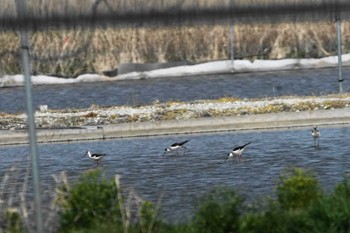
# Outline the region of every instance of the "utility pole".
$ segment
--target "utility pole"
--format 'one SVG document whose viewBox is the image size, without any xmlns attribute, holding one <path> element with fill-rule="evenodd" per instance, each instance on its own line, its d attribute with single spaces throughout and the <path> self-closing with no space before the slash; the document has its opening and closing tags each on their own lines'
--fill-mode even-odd
<svg viewBox="0 0 350 233">
<path fill-rule="evenodd" d="M 231 67 L 233 73 L 234 67 L 234 23 L 232 22 L 230 26 L 230 53 Z"/>
<path fill-rule="evenodd" d="M 31 74 L 29 49 L 27 32 L 23 28 L 20 32 L 21 58 L 22 62 L 22 66 L 25 84 L 26 101 L 27 109 L 27 123 L 29 131 L 30 154 L 31 160 L 32 170 L 32 174 L 34 190 L 35 216 L 36 222 L 36 233 L 43 233 L 43 221 L 42 217 L 41 196 L 40 186 L 39 171 L 38 152 L 37 148 L 36 131 L 35 126 L 33 104 L 33 100 L 31 86 L 32 86 L 31 79 Z M 18 19 L 26 19 L 26 9 L 25 0 L 16 0 L 16 6 L 18 15 Z"/>
<path fill-rule="evenodd" d="M 229 34 L 230 40 L 230 52 L 231 68 L 231 72 L 235 71 L 234 70 L 234 18 L 233 20 L 234 16 L 235 15 L 231 15 L 230 26 L 230 30 Z M 233 13 L 234 4 L 234 0 L 231 0 L 230 3 L 230 7 Z"/>
<path fill-rule="evenodd" d="M 339 93 L 343 93 L 343 89 L 342 82 L 344 81 L 342 73 L 342 44 L 341 27 L 341 19 L 339 18 L 337 18 L 336 21 L 337 34 L 338 46 L 338 77 L 339 89 Z"/>
<path fill-rule="evenodd" d="M 335 19 L 337 34 L 338 50 L 337 55 L 338 53 L 338 77 L 339 89 L 339 93 L 341 93 L 343 92 L 343 88 L 342 83 L 344 81 L 342 73 L 342 44 L 341 25 L 341 18 L 339 4 L 339 0 L 335 0 Z"/>
</svg>

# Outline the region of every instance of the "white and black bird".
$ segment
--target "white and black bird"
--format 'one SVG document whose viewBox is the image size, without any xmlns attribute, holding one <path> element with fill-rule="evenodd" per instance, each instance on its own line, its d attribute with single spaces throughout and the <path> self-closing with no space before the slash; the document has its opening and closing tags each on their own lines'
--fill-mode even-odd
<svg viewBox="0 0 350 233">
<path fill-rule="evenodd" d="M 312 138 L 313 136 L 315 146 L 319 146 L 320 131 L 316 128 L 318 127 L 317 126 L 313 127 L 313 128 L 311 132 Z"/>
<path fill-rule="evenodd" d="M 88 150 L 82 157 L 87 156 L 92 159 L 96 161 L 97 165 L 101 164 L 100 163 L 100 159 L 106 155 L 107 154 L 92 153 Z"/>
<path fill-rule="evenodd" d="M 235 147 L 227 156 L 225 162 L 230 158 L 235 156 L 236 157 L 240 160 L 243 159 L 242 154 L 245 149 L 251 142 L 249 142 L 241 146 Z"/>
<path fill-rule="evenodd" d="M 177 142 L 171 145 L 167 148 L 165 150 L 164 154 L 161 156 L 163 156 L 168 152 L 176 151 L 174 152 L 176 152 L 177 156 L 179 156 L 178 151 L 180 148 L 184 148 L 184 155 L 185 153 L 187 148 L 185 148 L 187 147 L 183 145 L 185 144 L 190 140 L 186 140 L 184 141 L 177 143 L 179 142 Z"/>
</svg>

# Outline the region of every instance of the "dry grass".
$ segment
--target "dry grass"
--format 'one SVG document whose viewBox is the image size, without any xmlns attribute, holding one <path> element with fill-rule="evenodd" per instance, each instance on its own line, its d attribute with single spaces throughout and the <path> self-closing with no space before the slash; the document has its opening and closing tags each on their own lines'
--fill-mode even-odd
<svg viewBox="0 0 350 233">
<path fill-rule="evenodd" d="M 156 113 L 157 117 L 156 116 L 156 120 L 171 120 L 182 119 L 184 115 L 185 115 L 189 112 L 188 111 L 187 109 L 177 109 L 173 110 L 167 110 L 159 112 Z"/>
<path fill-rule="evenodd" d="M 33 191 L 30 182 L 30 169 L 23 169 L 13 166 L 3 174 L 0 174 L 0 232 L 35 232 L 35 210 L 33 206 Z M 144 199 L 132 188 L 122 189 L 119 175 L 115 175 L 115 184 L 119 191 L 117 200 L 120 207 L 124 232 L 129 232 L 128 229 L 133 219 L 138 219 L 140 223 L 141 232 L 151 232 L 160 208 L 162 199 L 162 193 L 160 193 L 158 200 L 154 205 Z M 43 220 L 45 232 L 57 232 L 60 223 L 59 216 L 63 208 L 67 206 L 67 198 L 72 187 L 65 172 L 64 171 L 56 175 L 52 175 L 53 181 L 46 193 L 48 193 L 49 197 L 43 196 Z M 153 210 L 149 224 L 143 224 L 143 211 L 147 206 Z"/>
<path fill-rule="evenodd" d="M 100 28 L 88 30 L 77 29 L 68 31 L 64 30 L 37 32 L 31 34 L 30 45 L 32 60 L 32 66 L 34 73 L 51 74 L 74 77 L 82 73 L 91 72 L 101 73 L 105 71 L 117 68 L 120 63 L 141 63 L 183 61 L 202 62 L 229 58 L 229 25 L 216 25 L 212 26 L 200 25 L 193 25 L 188 27 L 152 28 Z M 336 54 L 336 36 L 334 23 L 330 22 L 321 23 L 275 24 L 259 24 L 235 25 L 235 57 L 253 59 L 257 58 L 272 59 L 278 59 L 290 57 L 320 57 Z M 177 0 L 152 0 L 148 1 L 140 0 L 106 0 L 102 1 L 94 0 L 63 0 L 59 2 L 42 0 L 27 0 L 27 6 L 29 12 L 35 15 L 44 15 L 48 12 L 60 14 L 68 14 L 104 12 L 147 11 L 154 9 L 170 9 L 174 6 L 178 9 L 215 7 L 216 5 L 229 6 L 231 1 L 223 0 L 195 0 L 191 1 Z M 0 37 L 0 44 L 5 45 L 0 48 L 0 74 L 16 74 L 21 72 L 18 56 L 19 52 L 19 39 L 16 32 L 1 32 Z M 0 13 L 4 16 L 16 15 L 15 0 L 2 0 L 0 4 Z M 292 3 L 303 2 L 300 0 L 290 0 L 286 1 L 276 0 L 237 0 L 234 4 L 241 4 Z M 349 22 L 344 22 L 342 27 L 345 53 L 349 51 L 349 32 L 350 26 Z"/>
<path fill-rule="evenodd" d="M 81 117 L 90 118 L 94 118 L 98 116 L 98 114 L 93 112 L 90 112 L 86 114 Z"/>
<path fill-rule="evenodd" d="M 34 210 L 32 190 L 30 182 L 30 174 L 29 163 L 27 168 L 21 168 L 17 166 L 13 166 L 0 175 L 0 232 L 34 232 L 35 226 L 35 210 Z M 57 229 L 58 224 L 57 220 L 59 209 L 55 202 L 57 199 L 57 192 L 54 191 L 66 181 L 66 177 L 64 173 L 53 176 L 55 182 L 53 186 L 42 196 L 45 203 L 42 210 L 44 218 L 43 220 L 44 226 L 47 232 L 52 232 Z"/>
<path fill-rule="evenodd" d="M 220 25 L 212 26 L 200 25 L 189 27 L 155 28 L 143 28 L 105 29 L 66 31 L 54 31 L 38 32 L 31 34 L 30 38 L 33 72 L 43 74 L 53 74 L 74 77 L 82 73 L 91 72 L 100 72 L 117 68 L 120 63 L 144 63 L 182 61 L 202 62 L 229 58 L 229 26 Z M 274 24 L 235 25 L 235 58 L 255 58 L 270 59 L 316 57 L 322 57 L 336 54 L 336 39 L 335 26 L 332 22 L 324 23 Z M 2 73 L 11 74 L 20 73 L 20 69 L 18 57 L 19 49 L 19 39 L 16 33 L 0 33 L 0 43 L 5 45 L 0 50 L 0 69 Z M 342 24 L 343 40 L 343 53 L 349 52 L 350 44 L 350 25 L 347 21 Z"/>
<path fill-rule="evenodd" d="M 222 97 L 215 100 L 208 100 L 208 102 L 217 102 L 221 103 L 220 102 L 222 103 L 229 102 L 242 101 L 242 98 L 236 97 L 232 97 L 226 96 L 228 97 Z"/>
</svg>

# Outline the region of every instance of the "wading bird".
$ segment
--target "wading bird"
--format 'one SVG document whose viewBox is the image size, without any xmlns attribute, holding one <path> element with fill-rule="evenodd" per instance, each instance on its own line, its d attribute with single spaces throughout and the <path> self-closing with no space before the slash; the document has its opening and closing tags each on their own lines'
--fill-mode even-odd
<svg viewBox="0 0 350 233">
<path fill-rule="evenodd" d="M 88 150 L 82 157 L 87 156 L 92 159 L 96 161 L 97 165 L 101 164 L 100 163 L 100 159 L 104 156 L 106 155 L 104 154 L 92 153 Z"/>
<path fill-rule="evenodd" d="M 187 148 L 183 145 L 185 144 L 190 140 L 188 140 L 178 143 L 177 142 L 173 144 L 167 148 L 165 150 L 164 154 L 161 156 L 163 156 L 168 152 L 170 152 L 175 151 L 177 155 L 178 156 L 179 156 L 178 151 L 180 148 L 184 148 L 184 155 L 185 153 Z"/>
<path fill-rule="evenodd" d="M 319 147 L 319 141 L 320 133 L 318 129 L 317 130 L 317 126 L 313 127 L 313 129 L 311 133 L 312 137 L 314 138 L 314 142 L 315 146 Z"/>
<path fill-rule="evenodd" d="M 225 162 L 230 158 L 235 156 L 236 157 L 240 160 L 243 159 L 242 154 L 245 149 L 251 142 L 249 142 L 241 146 L 239 146 L 233 149 L 227 156 Z"/>
</svg>

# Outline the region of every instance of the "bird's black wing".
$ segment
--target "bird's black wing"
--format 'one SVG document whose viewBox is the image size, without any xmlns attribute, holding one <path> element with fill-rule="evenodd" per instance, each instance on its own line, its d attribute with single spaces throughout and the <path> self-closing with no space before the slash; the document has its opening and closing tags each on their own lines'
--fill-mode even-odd
<svg viewBox="0 0 350 233">
<path fill-rule="evenodd" d="M 240 150 L 244 148 L 244 146 L 237 146 L 239 147 L 235 147 L 232 151 L 236 151 Z"/>
<path fill-rule="evenodd" d="M 177 145 L 181 146 L 188 142 L 190 140 L 188 140 L 178 143 L 177 144 Z"/>
<path fill-rule="evenodd" d="M 95 153 L 90 156 L 95 157 L 101 157 L 107 155 L 105 154 L 97 154 Z"/>
<path fill-rule="evenodd" d="M 250 144 L 252 142 L 249 142 L 241 146 L 236 147 L 232 150 L 235 151 L 240 150 L 244 148 Z"/>
</svg>

